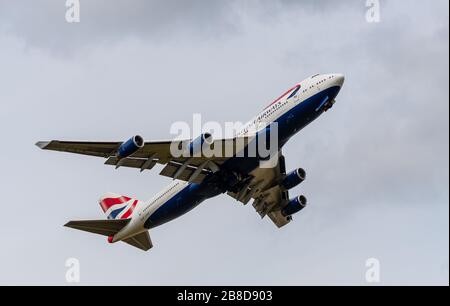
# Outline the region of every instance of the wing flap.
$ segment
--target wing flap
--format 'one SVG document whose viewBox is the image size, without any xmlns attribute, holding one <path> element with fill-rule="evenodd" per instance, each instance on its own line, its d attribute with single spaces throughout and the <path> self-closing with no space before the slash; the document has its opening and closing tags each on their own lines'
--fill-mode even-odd
<svg viewBox="0 0 450 306">
<path fill-rule="evenodd" d="M 110 156 L 105 162 L 106 165 L 112 165 L 118 167 L 122 167 L 139 168 L 140 170 L 146 161 L 145 159 L 137 158 L 126 158 L 120 159 L 115 156 Z"/>
<path fill-rule="evenodd" d="M 292 217 L 289 216 L 287 217 L 282 214 L 280 210 L 278 210 L 268 213 L 268 215 L 269 217 L 275 225 L 279 228 L 280 228 L 286 225 L 291 221 Z"/>
<path fill-rule="evenodd" d="M 199 184 L 203 181 L 210 172 L 206 169 L 200 169 L 197 171 L 198 168 L 191 166 L 187 166 L 182 170 L 182 165 L 171 162 L 169 162 L 163 169 L 160 173 L 160 175 L 180 180 L 187 181 Z"/>
</svg>

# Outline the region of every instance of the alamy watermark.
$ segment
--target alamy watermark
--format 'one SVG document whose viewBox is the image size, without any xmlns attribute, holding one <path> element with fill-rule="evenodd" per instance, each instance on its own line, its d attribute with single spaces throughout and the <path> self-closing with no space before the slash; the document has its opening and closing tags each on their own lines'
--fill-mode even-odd
<svg viewBox="0 0 450 306">
<path fill-rule="evenodd" d="M 257 158 L 261 160 L 260 167 L 265 168 L 271 168 L 275 167 L 278 161 L 278 157 L 279 143 L 278 138 L 279 134 L 277 122 L 265 122 L 257 120 L 251 122 L 245 125 L 240 122 L 226 122 L 223 127 L 219 122 L 210 121 L 203 124 L 201 114 L 194 114 L 192 125 L 186 122 L 181 121 L 175 122 L 171 125 L 170 133 L 175 137 L 171 144 L 170 149 L 171 156 L 178 158 L 182 157 L 185 158 L 202 157 L 207 158 L 221 158 L 242 157 Z"/>
<path fill-rule="evenodd" d="M 380 23 L 381 21 L 381 11 L 380 0 L 366 0 L 366 5 L 367 9 L 366 14 L 366 21 L 369 23 Z"/>
<path fill-rule="evenodd" d="M 66 1 L 65 5 L 67 9 L 65 14 L 65 18 L 68 23 L 79 23 L 80 21 L 80 1 L 78 0 L 66 0 Z"/>
<path fill-rule="evenodd" d="M 380 283 L 381 279 L 381 274 L 380 276 L 381 271 L 381 267 L 379 259 L 375 258 L 370 258 L 366 260 L 365 264 L 366 268 L 365 279 L 367 283 Z"/>
<path fill-rule="evenodd" d="M 68 258 L 65 262 L 66 271 L 65 275 L 65 279 L 67 283 L 79 283 L 80 281 L 80 263 L 78 259 L 76 258 Z"/>
</svg>

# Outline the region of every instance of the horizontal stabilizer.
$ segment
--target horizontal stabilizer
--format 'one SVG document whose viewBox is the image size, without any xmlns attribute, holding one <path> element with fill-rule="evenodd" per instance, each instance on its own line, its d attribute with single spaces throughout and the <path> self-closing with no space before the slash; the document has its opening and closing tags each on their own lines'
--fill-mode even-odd
<svg viewBox="0 0 450 306">
<path fill-rule="evenodd" d="M 122 229 L 129 223 L 130 219 L 119 219 L 115 220 L 97 220 L 75 221 L 71 221 L 64 225 L 68 227 L 80 230 L 105 236 L 113 236 L 116 234 Z"/>
<path fill-rule="evenodd" d="M 138 248 L 142 250 L 147 251 L 153 247 L 148 230 L 139 234 L 124 240 L 122 241 L 130 245 Z"/>
</svg>

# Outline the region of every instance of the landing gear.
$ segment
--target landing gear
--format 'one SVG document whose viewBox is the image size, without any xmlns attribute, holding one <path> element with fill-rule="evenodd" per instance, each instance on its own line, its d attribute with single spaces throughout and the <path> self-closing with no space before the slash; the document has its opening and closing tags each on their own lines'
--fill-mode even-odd
<svg viewBox="0 0 450 306">
<path fill-rule="evenodd" d="M 333 106 L 335 102 L 335 100 L 330 100 L 332 101 L 328 101 L 324 106 L 324 112 L 326 112 L 333 107 Z"/>
<path fill-rule="evenodd" d="M 233 172 L 234 178 L 234 179 L 231 183 L 230 181 L 227 189 L 232 192 L 237 193 L 247 186 L 249 185 L 253 178 L 254 177 L 249 175 L 247 176 L 241 176 L 240 174 L 234 173 Z"/>
</svg>

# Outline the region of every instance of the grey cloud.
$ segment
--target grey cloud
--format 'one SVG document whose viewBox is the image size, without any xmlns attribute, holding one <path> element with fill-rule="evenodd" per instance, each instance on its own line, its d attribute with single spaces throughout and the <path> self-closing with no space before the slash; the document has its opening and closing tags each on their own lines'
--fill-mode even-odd
<svg viewBox="0 0 450 306">
<path fill-rule="evenodd" d="M 166 1 L 146 0 L 119 0 L 111 1 L 103 0 L 81 1 L 81 24 L 69 24 L 65 22 L 65 1 L 49 0 L 40 1 L 38 5 L 26 0 L 13 1 L 4 1 L 0 3 L 0 29 L 4 28 L 7 32 L 20 36 L 26 44 L 50 50 L 59 53 L 69 53 L 82 47 L 97 43 L 117 42 L 127 38 L 137 38 L 156 43 L 163 41 L 176 41 L 185 37 L 189 39 L 200 40 L 220 39 L 238 33 L 246 17 L 250 16 L 262 24 L 276 21 L 285 11 L 298 10 L 314 14 L 326 11 L 335 10 L 343 6 L 352 6 L 361 7 L 356 0 L 343 2 L 326 0 L 318 1 L 293 1 L 289 0 L 275 1 L 264 0 L 258 1 L 246 1 L 232 0 L 228 1 L 214 0 L 196 0 L 184 1 L 170 0 Z"/>
<path fill-rule="evenodd" d="M 58 52 L 67 52 L 73 49 L 78 49 L 80 45 L 104 42 L 114 42 L 129 37 L 149 38 L 157 41 L 171 35 L 175 32 L 181 33 L 188 32 L 202 33 L 206 36 L 211 35 L 217 35 L 233 27 L 232 20 L 228 20 L 228 12 L 232 2 L 214 0 L 210 1 L 195 0 L 189 1 L 149 1 L 141 0 L 129 1 L 123 0 L 109 1 L 103 0 L 81 1 L 81 22 L 77 24 L 68 24 L 65 20 L 65 1 L 41 0 L 38 5 L 29 1 L 3 1 L 0 5 L 0 16 L 3 21 L 0 24 L 12 33 L 22 37 L 29 45 L 45 48 L 49 48 Z"/>
</svg>

